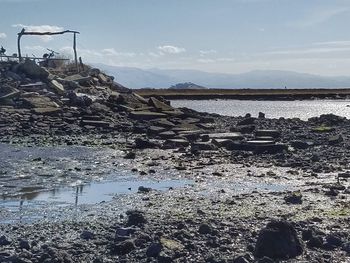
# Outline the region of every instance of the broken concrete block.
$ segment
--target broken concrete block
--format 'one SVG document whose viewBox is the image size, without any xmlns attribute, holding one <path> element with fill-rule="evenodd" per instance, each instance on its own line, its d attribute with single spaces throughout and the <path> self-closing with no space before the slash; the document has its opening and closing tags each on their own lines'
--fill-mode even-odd
<svg viewBox="0 0 350 263">
<path fill-rule="evenodd" d="M 46 68 L 41 67 L 34 62 L 34 61 L 27 59 L 17 67 L 19 71 L 24 73 L 25 74 L 29 77 L 36 79 L 42 79 L 40 80 L 47 79 L 50 73 L 45 69 Z"/>
<path fill-rule="evenodd" d="M 276 138 L 280 137 L 281 134 L 280 131 L 276 130 L 257 130 L 255 133 L 255 135 L 256 137 L 267 136 L 271 137 Z"/>
<path fill-rule="evenodd" d="M 148 102 L 150 106 L 152 106 L 158 110 L 161 111 L 172 111 L 175 109 L 169 105 L 168 105 L 153 97 L 151 97 Z"/>
<path fill-rule="evenodd" d="M 231 132 L 229 133 L 218 133 L 208 134 L 209 138 L 212 139 L 225 139 L 238 140 L 242 140 L 244 138 L 242 134 L 238 132 Z"/>
<path fill-rule="evenodd" d="M 63 85 L 56 80 L 53 80 L 50 82 L 50 86 L 54 89 L 56 93 L 60 95 L 64 95 L 65 94 L 65 90 Z"/>
<path fill-rule="evenodd" d="M 166 115 L 162 113 L 146 111 L 134 111 L 130 112 L 130 117 L 134 119 L 141 120 L 146 120 L 153 119 L 157 118 L 166 117 Z"/>
</svg>

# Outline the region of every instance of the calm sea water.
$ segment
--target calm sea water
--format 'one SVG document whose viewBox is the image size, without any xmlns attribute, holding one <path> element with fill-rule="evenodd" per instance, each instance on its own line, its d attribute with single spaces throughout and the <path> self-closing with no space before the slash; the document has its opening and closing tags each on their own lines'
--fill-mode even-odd
<svg viewBox="0 0 350 263">
<path fill-rule="evenodd" d="M 281 117 L 290 118 L 299 118 L 305 120 L 309 118 L 331 113 L 333 114 L 350 118 L 350 100 L 313 100 L 291 101 L 260 101 L 238 100 L 174 100 L 170 103 L 175 107 L 185 107 L 193 109 L 197 111 L 213 113 L 230 116 L 243 116 L 247 113 L 249 113 L 253 116 L 257 116 L 259 112 L 265 113 L 267 118 L 277 118 Z"/>
</svg>

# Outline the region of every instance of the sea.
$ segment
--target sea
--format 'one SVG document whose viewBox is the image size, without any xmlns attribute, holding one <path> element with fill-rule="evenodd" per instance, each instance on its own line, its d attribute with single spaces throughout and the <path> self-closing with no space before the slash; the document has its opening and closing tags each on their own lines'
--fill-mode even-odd
<svg viewBox="0 0 350 263">
<path fill-rule="evenodd" d="M 228 116 L 245 116 L 248 112 L 254 117 L 258 116 L 259 112 L 263 112 L 267 118 L 278 118 L 282 117 L 287 118 L 298 118 L 304 120 L 306 120 L 312 117 L 317 117 L 323 114 L 333 114 L 345 117 L 350 119 L 350 100 L 304 100 L 282 101 L 267 101 L 245 100 L 223 100 L 218 99 L 214 100 L 172 100 L 171 105 L 175 107 L 184 107 L 196 110 L 202 112 L 215 113 Z"/>
</svg>

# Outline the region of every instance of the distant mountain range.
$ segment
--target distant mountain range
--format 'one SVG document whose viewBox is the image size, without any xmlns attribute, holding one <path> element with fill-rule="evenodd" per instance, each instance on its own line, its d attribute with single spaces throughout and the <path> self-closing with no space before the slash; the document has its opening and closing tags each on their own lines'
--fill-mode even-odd
<svg viewBox="0 0 350 263">
<path fill-rule="evenodd" d="M 341 76 L 337 77 L 329 77 L 289 71 L 271 70 L 258 70 L 240 74 L 209 73 L 197 70 L 181 70 L 145 69 L 126 67 L 109 66 L 104 64 L 95 64 L 93 65 L 105 71 L 107 74 L 115 76 L 117 82 L 129 88 L 168 88 L 179 83 L 193 82 L 200 86 L 211 88 L 231 89 L 244 88 L 331 88 L 343 88 L 350 87 L 350 77 Z"/>
</svg>

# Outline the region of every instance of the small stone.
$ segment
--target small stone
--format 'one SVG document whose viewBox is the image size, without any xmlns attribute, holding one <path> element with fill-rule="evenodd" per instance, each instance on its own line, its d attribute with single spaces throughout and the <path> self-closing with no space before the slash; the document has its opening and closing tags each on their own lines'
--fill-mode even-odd
<svg viewBox="0 0 350 263">
<path fill-rule="evenodd" d="M 11 242 L 6 236 L 2 235 L 1 237 L 0 235 L 0 246 L 4 246 L 12 244 L 11 243 Z"/>
<path fill-rule="evenodd" d="M 163 247 L 160 243 L 152 243 L 148 248 L 146 252 L 147 257 L 155 257 L 159 256 L 160 252 L 162 251 Z"/>
<path fill-rule="evenodd" d="M 346 242 L 348 243 L 343 244 L 342 249 L 344 251 L 348 254 L 350 255 L 350 242 Z"/>
<path fill-rule="evenodd" d="M 261 112 L 258 113 L 258 118 L 263 119 L 265 118 L 265 113 Z"/>
<path fill-rule="evenodd" d="M 314 248 L 321 248 L 323 245 L 323 238 L 321 236 L 315 235 L 311 237 L 307 244 L 309 247 Z"/>
<path fill-rule="evenodd" d="M 202 224 L 201 224 L 199 228 L 199 233 L 201 234 L 205 234 L 203 235 L 207 234 L 210 234 L 212 231 L 212 227 L 209 225 L 205 223 L 204 223 Z"/>
<path fill-rule="evenodd" d="M 327 235 L 326 239 L 327 243 L 328 244 L 333 247 L 338 247 L 342 246 L 343 243 L 342 238 L 335 234 L 331 233 L 332 234 Z"/>
<path fill-rule="evenodd" d="M 95 236 L 93 232 L 92 234 L 92 232 L 87 230 L 83 230 L 83 231 L 80 236 L 82 239 L 89 240 L 94 239 Z"/>
<path fill-rule="evenodd" d="M 136 153 L 134 152 L 128 152 L 124 157 L 124 159 L 135 159 L 136 157 Z"/>
<path fill-rule="evenodd" d="M 138 192 L 141 193 L 147 193 L 151 192 L 152 188 L 141 186 L 138 188 Z"/>
<path fill-rule="evenodd" d="M 285 202 L 288 204 L 302 204 L 302 194 L 299 192 L 294 192 L 284 197 Z"/>
<path fill-rule="evenodd" d="M 118 255 L 125 255 L 129 253 L 135 249 L 136 249 L 134 242 L 130 240 L 126 240 L 119 243 L 115 244 L 114 245 L 112 249 L 112 252 Z"/>
<path fill-rule="evenodd" d="M 127 226 L 140 226 L 144 225 L 147 221 L 145 217 L 143 212 L 136 210 L 130 210 L 125 213 L 128 215 Z"/>
<path fill-rule="evenodd" d="M 29 244 L 28 240 L 21 239 L 19 242 L 19 245 L 21 249 L 24 249 L 29 250 L 30 248 L 30 244 Z"/>
</svg>

